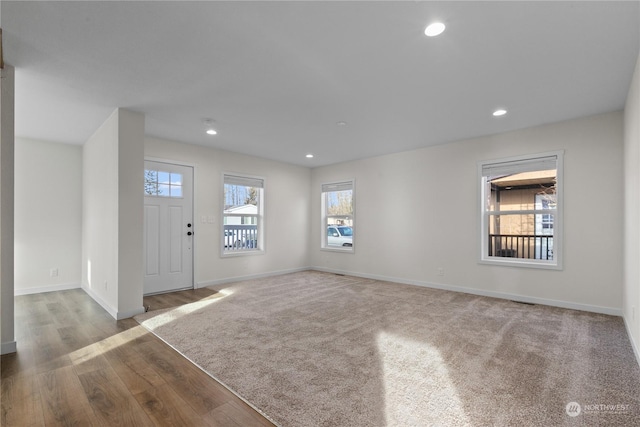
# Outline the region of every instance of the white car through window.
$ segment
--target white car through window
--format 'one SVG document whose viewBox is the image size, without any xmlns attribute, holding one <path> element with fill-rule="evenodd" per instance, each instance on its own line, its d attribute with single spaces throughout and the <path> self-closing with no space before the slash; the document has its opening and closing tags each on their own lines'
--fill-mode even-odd
<svg viewBox="0 0 640 427">
<path fill-rule="evenodd" d="M 329 246 L 352 247 L 353 235 L 353 231 L 351 226 L 345 226 L 338 225 L 334 226 L 329 226 L 327 229 L 327 245 Z"/>
</svg>

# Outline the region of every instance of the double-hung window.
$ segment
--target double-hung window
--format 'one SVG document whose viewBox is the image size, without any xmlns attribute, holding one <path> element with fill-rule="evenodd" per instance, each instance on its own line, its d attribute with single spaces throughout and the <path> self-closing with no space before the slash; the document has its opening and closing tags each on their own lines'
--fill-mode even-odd
<svg viewBox="0 0 640 427">
<path fill-rule="evenodd" d="M 562 269 L 562 180 L 563 152 L 553 152 L 530 156 L 525 156 L 493 161 L 480 162 L 478 168 L 480 177 L 481 211 L 481 262 L 485 263 L 557 269 Z"/>
<path fill-rule="evenodd" d="M 264 179 L 256 177 L 227 174 L 223 174 L 223 207 L 222 254 L 227 255 L 263 253 L 264 249 Z"/>
<path fill-rule="evenodd" d="M 322 226 L 321 235 L 321 247 L 324 249 L 330 249 L 348 252 L 353 252 L 354 248 L 355 226 L 354 219 L 355 189 L 353 180 L 337 182 L 322 184 L 321 191 Z"/>
</svg>

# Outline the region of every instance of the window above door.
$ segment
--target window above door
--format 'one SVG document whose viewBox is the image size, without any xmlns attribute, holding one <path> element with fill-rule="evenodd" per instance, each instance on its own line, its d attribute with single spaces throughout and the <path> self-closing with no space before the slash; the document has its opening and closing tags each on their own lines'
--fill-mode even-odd
<svg viewBox="0 0 640 427">
<path fill-rule="evenodd" d="M 145 169 L 144 176 L 144 192 L 145 196 L 167 197 L 176 198 L 183 198 L 183 176 L 181 173 L 161 171 L 157 170 Z"/>
</svg>

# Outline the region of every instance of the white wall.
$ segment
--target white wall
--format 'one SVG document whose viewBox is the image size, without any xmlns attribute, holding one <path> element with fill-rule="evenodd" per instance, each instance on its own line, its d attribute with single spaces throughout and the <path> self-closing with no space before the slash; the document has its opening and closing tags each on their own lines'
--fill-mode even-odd
<svg viewBox="0 0 640 427">
<path fill-rule="evenodd" d="M 312 170 L 311 264 L 318 268 L 377 278 L 390 278 L 398 281 L 453 289 L 616 314 L 622 314 L 622 156 L 623 134 L 622 112 L 607 114 L 463 141 L 412 151 L 319 168 Z M 479 254 L 477 161 L 565 149 L 564 168 L 565 212 L 564 271 L 557 271 L 486 265 L 477 263 Z M 320 185 L 324 182 L 356 178 L 356 234 L 353 254 L 320 251 Z M 444 268 L 444 276 L 436 275 L 439 267 Z"/>
<path fill-rule="evenodd" d="M 82 147 L 73 145 L 16 138 L 15 155 L 15 283 L 14 291 L 16 295 L 74 288 L 80 287 L 81 279 L 82 184 Z M 51 269 L 57 269 L 57 276 L 51 276 Z"/>
<path fill-rule="evenodd" d="M 16 351 L 14 323 L 14 195 L 14 148 L 15 144 L 14 135 L 14 116 L 15 69 L 6 63 L 4 69 L 0 70 L 0 191 L 0 331 L 0 354 L 12 353 Z"/>
<path fill-rule="evenodd" d="M 195 265 L 194 276 L 197 288 L 247 277 L 259 276 L 302 269 L 309 267 L 308 249 L 309 245 L 310 169 L 245 155 L 200 146 L 184 144 L 147 137 L 145 144 L 145 158 L 167 160 L 194 166 L 194 219 L 195 243 L 194 260 Z M 264 255 L 229 257 L 221 258 L 221 240 L 223 200 L 222 172 L 232 172 L 263 177 L 265 181 L 265 232 L 266 250 Z"/>
<path fill-rule="evenodd" d="M 118 318 L 125 318 L 143 311 L 143 288 L 144 266 L 143 251 L 144 205 L 143 189 L 144 177 L 144 115 L 119 108 L 118 131 L 118 247 Z"/>
<path fill-rule="evenodd" d="M 118 115 L 116 110 L 83 146 L 83 186 L 82 197 L 83 203 L 82 242 L 82 287 L 111 314 L 117 313 L 117 262 L 118 208 L 118 176 L 117 163 Z"/>
<path fill-rule="evenodd" d="M 626 104 L 624 120 L 624 165 L 625 179 L 624 236 L 624 274 L 623 303 L 624 317 L 639 363 L 640 361 L 640 56 L 639 56 Z"/>
<path fill-rule="evenodd" d="M 143 311 L 142 304 L 142 282 L 143 272 L 142 259 L 143 197 L 140 189 L 143 182 L 143 149 L 144 115 L 117 108 L 105 122 L 83 146 L 83 184 L 82 197 L 83 205 L 82 238 L 82 287 L 115 318 L 124 318 Z"/>
</svg>

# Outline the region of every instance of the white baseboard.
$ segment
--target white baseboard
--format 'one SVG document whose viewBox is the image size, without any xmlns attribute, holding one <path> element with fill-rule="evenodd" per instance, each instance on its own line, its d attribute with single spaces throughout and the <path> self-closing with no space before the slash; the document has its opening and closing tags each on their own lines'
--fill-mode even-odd
<svg viewBox="0 0 640 427">
<path fill-rule="evenodd" d="M 145 308 L 143 307 L 139 307 L 141 308 L 133 309 L 135 310 L 121 311 L 117 312 L 116 319 L 119 320 L 130 318 L 136 315 L 141 314 L 145 312 Z"/>
<path fill-rule="evenodd" d="M 118 311 L 114 309 L 107 303 L 97 294 L 90 289 L 91 288 L 83 287 L 82 288 L 85 292 L 116 320 L 120 320 L 132 317 L 145 312 L 143 305 L 139 308 L 133 310 L 123 311 Z"/>
<path fill-rule="evenodd" d="M 626 328 L 629 339 L 639 366 L 640 366 L 640 347 L 638 347 L 638 343 L 636 343 L 627 319 L 624 315 L 623 317 L 624 323 Z"/>
<path fill-rule="evenodd" d="M 114 309 L 107 303 L 97 294 L 89 288 L 87 287 L 82 287 L 82 289 L 110 315 L 115 319 L 117 319 L 117 310 Z"/>
<path fill-rule="evenodd" d="M 214 280 L 198 282 L 196 284 L 196 288 L 199 288 L 224 284 L 254 279 L 274 276 L 298 272 L 311 270 L 311 267 L 303 267 L 301 268 L 289 269 L 263 273 L 251 275 L 230 277 L 228 278 Z"/>
<path fill-rule="evenodd" d="M 609 315 L 618 316 L 622 316 L 623 313 L 621 308 L 606 307 L 556 300 L 512 294 L 458 286 L 441 284 L 412 280 L 346 271 L 337 270 L 320 267 L 312 267 L 313 270 L 353 276 L 418 286 L 451 291 L 515 301 L 527 303 L 544 305 Z"/>
<path fill-rule="evenodd" d="M 16 353 L 17 351 L 17 345 L 16 341 L 13 341 L 9 342 L 4 342 L 0 344 L 0 354 L 3 355 L 7 354 Z"/>
<path fill-rule="evenodd" d="M 78 283 L 66 283 L 68 284 L 50 285 L 41 286 L 25 288 L 20 289 L 14 288 L 14 296 L 26 295 L 49 292 L 58 291 L 68 290 L 81 288 L 81 285 Z"/>
</svg>

